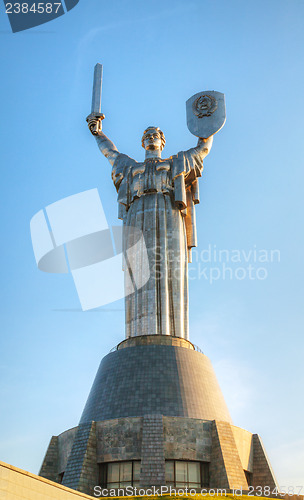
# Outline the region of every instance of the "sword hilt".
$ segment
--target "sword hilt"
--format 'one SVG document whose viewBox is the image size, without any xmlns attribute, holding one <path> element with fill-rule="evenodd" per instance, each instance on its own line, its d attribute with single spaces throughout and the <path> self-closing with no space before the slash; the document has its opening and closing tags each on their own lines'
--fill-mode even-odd
<svg viewBox="0 0 304 500">
<path fill-rule="evenodd" d="M 93 112 L 87 116 L 86 120 L 90 129 L 91 133 L 94 135 L 99 135 L 99 133 L 101 130 L 101 122 L 105 117 L 105 115 L 103 113 Z M 90 122 L 94 122 L 96 123 L 91 123 L 90 125 Z"/>
</svg>

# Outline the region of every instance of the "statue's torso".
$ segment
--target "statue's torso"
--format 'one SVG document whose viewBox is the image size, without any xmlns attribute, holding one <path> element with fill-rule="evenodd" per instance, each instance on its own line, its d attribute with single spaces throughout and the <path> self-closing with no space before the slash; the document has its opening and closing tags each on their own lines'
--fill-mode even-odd
<svg viewBox="0 0 304 500">
<path fill-rule="evenodd" d="M 149 193 L 161 192 L 165 194 L 173 192 L 172 177 L 172 161 L 168 160 L 146 160 L 145 162 L 136 164 L 136 165 L 130 167 L 129 176 L 130 201 L 132 202 L 134 199 L 146 194 Z"/>
</svg>

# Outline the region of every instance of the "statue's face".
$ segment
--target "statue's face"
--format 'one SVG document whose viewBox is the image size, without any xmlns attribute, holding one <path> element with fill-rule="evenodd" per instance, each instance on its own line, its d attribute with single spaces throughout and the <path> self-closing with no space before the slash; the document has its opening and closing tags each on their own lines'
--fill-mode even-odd
<svg viewBox="0 0 304 500">
<path fill-rule="evenodd" d="M 162 142 L 160 133 L 156 130 L 155 129 L 151 129 L 146 132 L 146 133 L 144 137 L 143 142 L 145 150 L 161 150 L 162 148 Z"/>
</svg>

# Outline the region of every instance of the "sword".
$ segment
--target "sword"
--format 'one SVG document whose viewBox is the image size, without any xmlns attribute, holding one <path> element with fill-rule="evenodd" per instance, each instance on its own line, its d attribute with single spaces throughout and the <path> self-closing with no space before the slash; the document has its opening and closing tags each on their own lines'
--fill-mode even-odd
<svg viewBox="0 0 304 500">
<path fill-rule="evenodd" d="M 91 114 L 85 119 L 88 123 L 92 120 L 100 119 L 103 120 L 105 116 L 101 111 L 101 104 L 102 82 L 102 76 L 103 68 L 101 64 L 98 63 L 95 65 L 94 72 L 92 99 Z M 101 130 L 101 122 L 98 120 L 96 124 L 92 125 L 90 129 L 93 135 L 98 135 Z"/>
</svg>

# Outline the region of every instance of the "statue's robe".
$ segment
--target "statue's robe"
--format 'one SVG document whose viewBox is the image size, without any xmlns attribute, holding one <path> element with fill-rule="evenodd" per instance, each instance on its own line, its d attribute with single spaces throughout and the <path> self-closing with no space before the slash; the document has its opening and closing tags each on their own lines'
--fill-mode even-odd
<svg viewBox="0 0 304 500">
<path fill-rule="evenodd" d="M 131 273 L 135 262 L 125 274 L 126 337 L 156 334 L 177 336 L 188 339 L 188 261 L 191 257 L 191 248 L 196 246 L 195 204 L 199 203 L 198 183 L 197 178 L 201 176 L 203 167 L 203 158 L 199 146 L 166 159 L 150 159 L 140 163 L 123 154 L 119 154 L 113 166 L 112 178 L 118 193 L 119 215 L 124 225 L 124 248 L 125 252 L 135 244 L 133 227 L 142 232 L 146 249 L 142 249 L 142 255 L 136 254 L 136 273 L 144 272 L 143 259 L 145 251 L 148 257 L 150 277 L 144 286 L 134 288 L 134 280 Z"/>
</svg>

